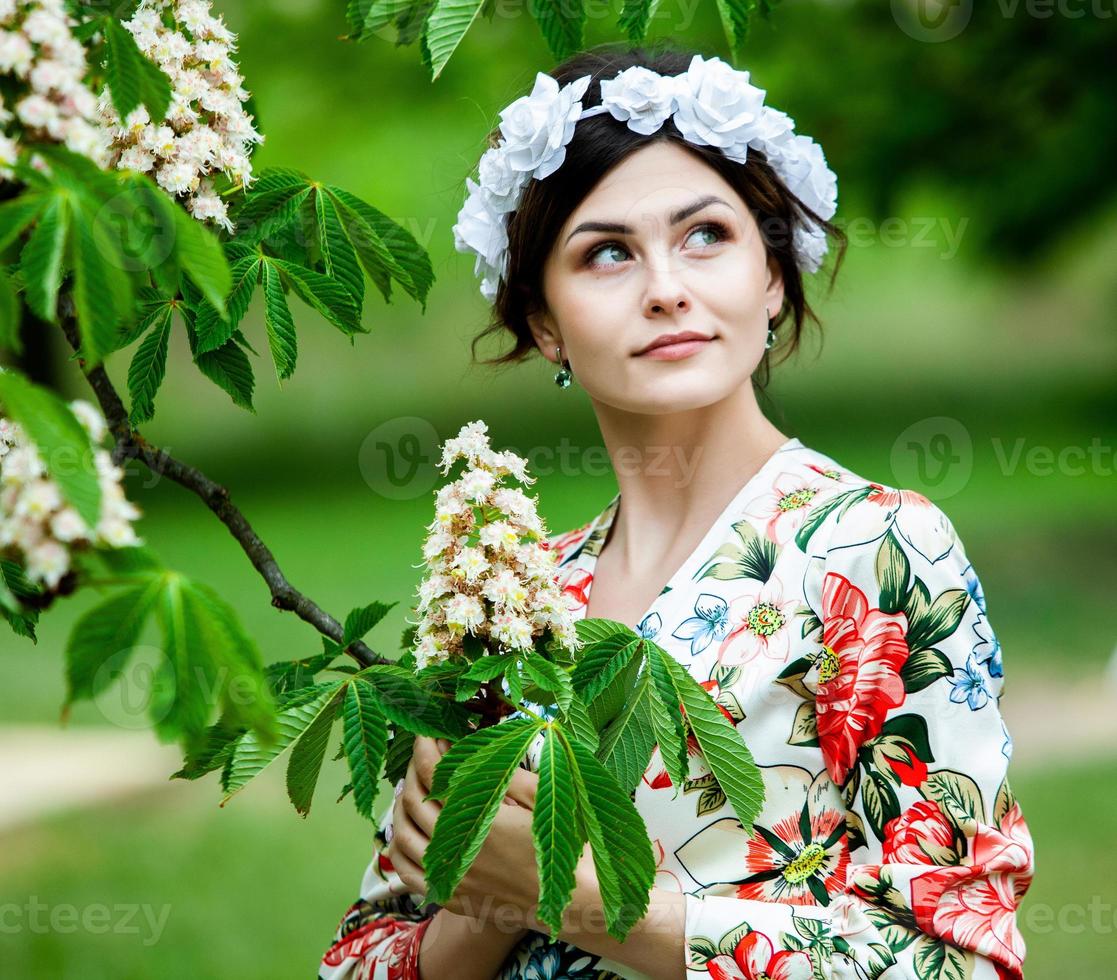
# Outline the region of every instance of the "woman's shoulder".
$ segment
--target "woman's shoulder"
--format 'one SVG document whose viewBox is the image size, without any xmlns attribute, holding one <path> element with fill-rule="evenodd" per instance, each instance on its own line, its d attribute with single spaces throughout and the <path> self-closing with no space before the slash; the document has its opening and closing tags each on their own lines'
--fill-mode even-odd
<svg viewBox="0 0 1117 980">
<path fill-rule="evenodd" d="M 597 529 L 609 515 L 609 509 L 618 501 L 615 497 L 600 511 L 576 526 L 550 535 L 545 540 L 546 547 L 555 552 L 557 565 L 561 567 L 573 561 L 584 551 L 592 553 L 594 548 L 599 548 L 604 536 Z"/>
<path fill-rule="evenodd" d="M 870 477 L 811 447 L 804 447 L 796 458 L 815 493 L 797 536 L 799 546 L 813 554 L 838 555 L 842 550 L 856 548 L 887 537 L 900 549 L 914 552 L 932 565 L 952 555 L 964 559 L 964 548 L 953 521 L 942 507 L 919 490 L 887 481 L 879 476 Z"/>
</svg>

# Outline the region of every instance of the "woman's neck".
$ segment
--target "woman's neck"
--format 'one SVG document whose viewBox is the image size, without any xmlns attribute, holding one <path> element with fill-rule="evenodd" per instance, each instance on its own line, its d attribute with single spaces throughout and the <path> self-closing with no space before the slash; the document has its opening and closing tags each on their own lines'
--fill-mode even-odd
<svg viewBox="0 0 1117 980">
<path fill-rule="evenodd" d="M 683 412 L 655 415 L 620 412 L 609 406 L 596 406 L 605 446 L 613 465 L 622 499 L 605 544 L 613 551 L 615 566 L 632 569 L 653 567 L 681 543 L 699 539 L 732 497 L 789 438 L 771 423 L 760 410 L 750 384 L 743 391 L 717 403 Z"/>
</svg>

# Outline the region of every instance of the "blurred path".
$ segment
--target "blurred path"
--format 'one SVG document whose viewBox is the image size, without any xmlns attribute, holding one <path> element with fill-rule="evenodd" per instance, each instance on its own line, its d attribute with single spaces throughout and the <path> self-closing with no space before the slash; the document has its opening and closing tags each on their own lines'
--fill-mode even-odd
<svg viewBox="0 0 1117 980">
<path fill-rule="evenodd" d="M 1021 769 L 1041 768 L 1061 761 L 1069 762 L 1117 756 L 1117 669 L 1117 659 L 1108 671 L 1071 680 L 1053 671 L 1049 677 L 1034 671 L 1006 678 L 1002 702 L 1003 717 L 1014 743 L 1010 774 Z"/>
<path fill-rule="evenodd" d="M 160 744 L 148 731 L 126 731 L 109 727 L 78 727 L 63 729 L 53 725 L 0 726 L 0 833 L 57 810 L 107 803 L 171 784 L 169 776 L 181 766 L 182 756 L 177 746 Z M 1041 768 L 1069 759 L 1076 762 L 1093 757 L 1113 757 L 1117 752 L 1117 680 L 1101 674 L 1071 681 L 1054 673 L 1049 677 L 1031 671 L 1007 680 L 1002 707 L 1014 744 L 1010 773 Z"/>
<path fill-rule="evenodd" d="M 61 728 L 54 725 L 26 726 L 0 726 L 0 833 L 51 811 L 111 801 L 137 791 L 146 791 L 169 781 L 170 774 L 181 767 L 182 755 L 177 746 L 160 744 L 150 732 L 94 727 Z"/>
</svg>

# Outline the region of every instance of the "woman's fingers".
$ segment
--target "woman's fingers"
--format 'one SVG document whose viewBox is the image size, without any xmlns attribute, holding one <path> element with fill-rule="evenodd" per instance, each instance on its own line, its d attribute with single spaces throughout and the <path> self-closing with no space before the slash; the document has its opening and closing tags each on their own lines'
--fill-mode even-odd
<svg viewBox="0 0 1117 980">
<path fill-rule="evenodd" d="M 528 809 L 534 809 L 538 782 L 538 774 L 522 767 L 517 767 L 509 783 L 507 796 L 512 798 L 517 804 Z"/>
<path fill-rule="evenodd" d="M 423 833 L 428 840 L 433 833 L 434 825 L 442 806 L 440 802 L 424 799 L 430 788 L 422 785 L 420 775 L 415 766 L 409 766 L 405 776 L 404 787 L 398 802 L 401 802 L 410 821 Z"/>
<path fill-rule="evenodd" d="M 417 864 L 422 865 L 422 856 L 429 841 L 429 836 L 413 818 L 407 801 L 402 797 L 397 801 L 393 814 L 393 835 L 389 846 L 394 846 L 394 853 L 402 852 L 408 859 Z"/>
<path fill-rule="evenodd" d="M 417 735 L 414 742 L 411 764 L 417 772 L 418 777 L 424 788 L 424 795 L 428 792 L 431 785 L 434 769 L 443 754 L 435 739 L 429 736 Z"/>
<path fill-rule="evenodd" d="M 388 856 L 396 873 L 403 883 L 403 887 L 393 890 L 400 891 L 404 890 L 425 893 L 426 887 L 425 872 L 421 865 L 414 860 L 401 845 L 389 850 Z"/>
</svg>

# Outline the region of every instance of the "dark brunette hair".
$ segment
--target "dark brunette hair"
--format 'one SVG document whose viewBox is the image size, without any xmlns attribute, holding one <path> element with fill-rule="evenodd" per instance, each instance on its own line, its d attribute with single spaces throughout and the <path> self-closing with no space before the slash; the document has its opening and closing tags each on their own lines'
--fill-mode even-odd
<svg viewBox="0 0 1117 980">
<path fill-rule="evenodd" d="M 475 362 L 477 345 L 485 336 L 511 331 L 516 342 L 510 351 L 478 362 L 493 365 L 523 361 L 536 347 L 526 316 L 544 309 L 543 266 L 565 221 L 603 176 L 632 153 L 655 141 L 672 141 L 708 164 L 740 195 L 758 225 L 769 259 L 778 262 L 784 282 L 784 301 L 772 325 L 792 324 L 763 358 L 754 377 L 754 385 L 762 391 L 768 382 L 771 354 L 779 353 L 781 362 L 797 350 L 805 319 L 821 325 L 806 299 L 802 274 L 793 252 L 793 231 L 809 219 L 819 224 L 838 244 L 838 257 L 830 277 L 831 288 L 848 243 L 842 229 L 820 217 L 795 196 L 768 163 L 762 151 L 751 148 L 744 166 L 726 157 L 719 148 L 691 144 L 679 132 L 671 117 L 651 136 L 636 133 L 607 113 L 579 120 L 562 166 L 544 180 L 530 180 L 508 224 L 508 277 L 499 282 L 489 325 L 473 340 L 472 351 Z M 637 48 L 623 43 L 606 43 L 575 55 L 548 73 L 562 86 L 587 74 L 593 77 L 581 101 L 586 107 L 601 103 L 600 82 L 632 66 L 643 66 L 664 76 L 685 73 L 695 52 L 676 49 L 667 41 Z M 500 139 L 499 127 L 488 135 L 488 146 L 496 146 Z"/>
</svg>

